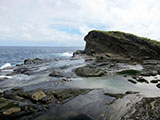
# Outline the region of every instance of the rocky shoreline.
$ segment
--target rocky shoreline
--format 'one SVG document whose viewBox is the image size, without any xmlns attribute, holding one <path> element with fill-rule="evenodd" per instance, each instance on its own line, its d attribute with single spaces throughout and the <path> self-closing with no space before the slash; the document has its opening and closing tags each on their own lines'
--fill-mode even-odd
<svg viewBox="0 0 160 120">
<path fill-rule="evenodd" d="M 0 75 L 7 76 L 0 80 L 1 89 L 0 96 L 0 117 L 4 120 L 10 120 L 15 119 L 26 120 L 30 119 L 43 120 L 106 120 L 158 120 L 160 117 L 159 98 L 160 100 L 160 56 L 158 53 L 160 49 L 160 44 L 156 43 L 151 40 L 145 38 L 134 36 L 135 35 L 119 32 L 112 32 L 92 31 L 85 37 L 86 47 L 84 51 L 80 50 L 76 51 L 71 58 L 50 60 L 37 58 L 28 59 L 24 60 L 24 63 L 11 68 L 7 68 L 0 71 Z"/>
</svg>

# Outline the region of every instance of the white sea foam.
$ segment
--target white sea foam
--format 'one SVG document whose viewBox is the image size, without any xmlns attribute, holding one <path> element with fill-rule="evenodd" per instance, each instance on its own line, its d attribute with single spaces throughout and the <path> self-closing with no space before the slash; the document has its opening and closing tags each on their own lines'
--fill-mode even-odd
<svg viewBox="0 0 160 120">
<path fill-rule="evenodd" d="M 1 74 L 0 79 L 11 79 L 13 77 L 9 76 L 2 75 Z"/>
<path fill-rule="evenodd" d="M 11 64 L 9 63 L 7 63 L 3 65 L 0 67 L 0 69 L 4 69 L 12 67 L 11 66 Z"/>
<path fill-rule="evenodd" d="M 69 57 L 73 56 L 73 52 L 65 52 L 60 55 L 63 56 Z"/>
</svg>

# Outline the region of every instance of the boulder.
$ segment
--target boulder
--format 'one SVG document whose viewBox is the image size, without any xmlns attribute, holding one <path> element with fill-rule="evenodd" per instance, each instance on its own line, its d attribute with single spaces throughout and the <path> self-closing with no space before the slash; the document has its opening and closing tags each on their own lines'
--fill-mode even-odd
<svg viewBox="0 0 160 120">
<path fill-rule="evenodd" d="M 134 84 L 136 84 L 138 83 L 134 80 L 130 79 L 128 79 L 128 81 Z"/>
<path fill-rule="evenodd" d="M 160 80 L 151 80 L 150 83 L 158 83 Z"/>
<path fill-rule="evenodd" d="M 48 75 L 51 77 L 65 77 L 62 75 L 63 74 L 58 71 L 55 71 L 55 69 L 53 72 Z"/>
<path fill-rule="evenodd" d="M 132 76 L 133 79 L 137 79 L 137 76 Z"/>
<path fill-rule="evenodd" d="M 160 87 L 160 83 L 156 85 L 159 89 Z"/>
<path fill-rule="evenodd" d="M 85 37 L 86 44 L 84 52 L 88 55 L 103 54 L 107 54 L 109 53 L 129 58 L 136 59 L 134 58 L 145 59 L 151 58 L 154 59 L 160 59 L 160 53 L 159 55 L 160 47 L 160 43 L 156 41 L 148 39 L 143 37 L 139 37 L 135 35 L 128 33 L 121 32 L 117 31 L 104 31 L 92 30 L 94 31 L 90 31 Z"/>
<path fill-rule="evenodd" d="M 31 96 L 31 100 L 39 102 L 37 101 L 40 101 L 47 96 L 45 92 L 41 90 L 34 92 Z"/>
<path fill-rule="evenodd" d="M 19 107 L 12 107 L 8 109 L 3 112 L 3 115 L 12 115 L 10 114 L 21 112 L 21 108 Z"/>
<path fill-rule="evenodd" d="M 88 66 L 83 66 L 85 67 L 80 67 L 75 70 L 75 72 L 78 76 L 85 77 L 100 77 L 104 75 L 105 74 L 103 70 L 97 68 L 93 68 Z"/>
<path fill-rule="evenodd" d="M 138 77 L 136 80 L 139 82 L 143 82 L 141 83 L 145 82 L 143 83 L 149 83 L 146 79 L 142 77 Z"/>
</svg>

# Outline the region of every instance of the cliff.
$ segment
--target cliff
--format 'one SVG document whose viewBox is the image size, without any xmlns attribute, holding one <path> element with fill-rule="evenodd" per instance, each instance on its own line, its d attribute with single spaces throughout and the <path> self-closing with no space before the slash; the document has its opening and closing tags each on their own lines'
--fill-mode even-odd
<svg viewBox="0 0 160 120">
<path fill-rule="evenodd" d="M 160 59 L 160 42 L 153 40 L 147 39 L 149 38 L 139 37 L 137 36 L 132 34 L 116 31 L 102 31 L 92 30 L 94 31 L 90 31 L 85 37 L 86 45 L 84 52 L 88 55 L 101 54 L 114 54 L 119 55 L 125 57 L 130 57 L 144 59 Z"/>
</svg>

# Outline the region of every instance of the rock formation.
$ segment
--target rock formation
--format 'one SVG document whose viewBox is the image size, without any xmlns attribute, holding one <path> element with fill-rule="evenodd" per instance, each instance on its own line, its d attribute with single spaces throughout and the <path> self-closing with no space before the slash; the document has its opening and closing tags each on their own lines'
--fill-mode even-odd
<svg viewBox="0 0 160 120">
<path fill-rule="evenodd" d="M 117 55 L 125 57 L 133 58 L 146 59 L 160 59 L 160 42 L 148 39 L 149 38 L 139 37 L 137 36 L 132 34 L 116 31 L 102 31 L 92 30 L 94 31 L 90 31 L 85 37 L 86 45 L 84 52 L 88 55 L 103 54 L 104 54 L 108 56 L 108 57 L 111 55 Z"/>
</svg>

